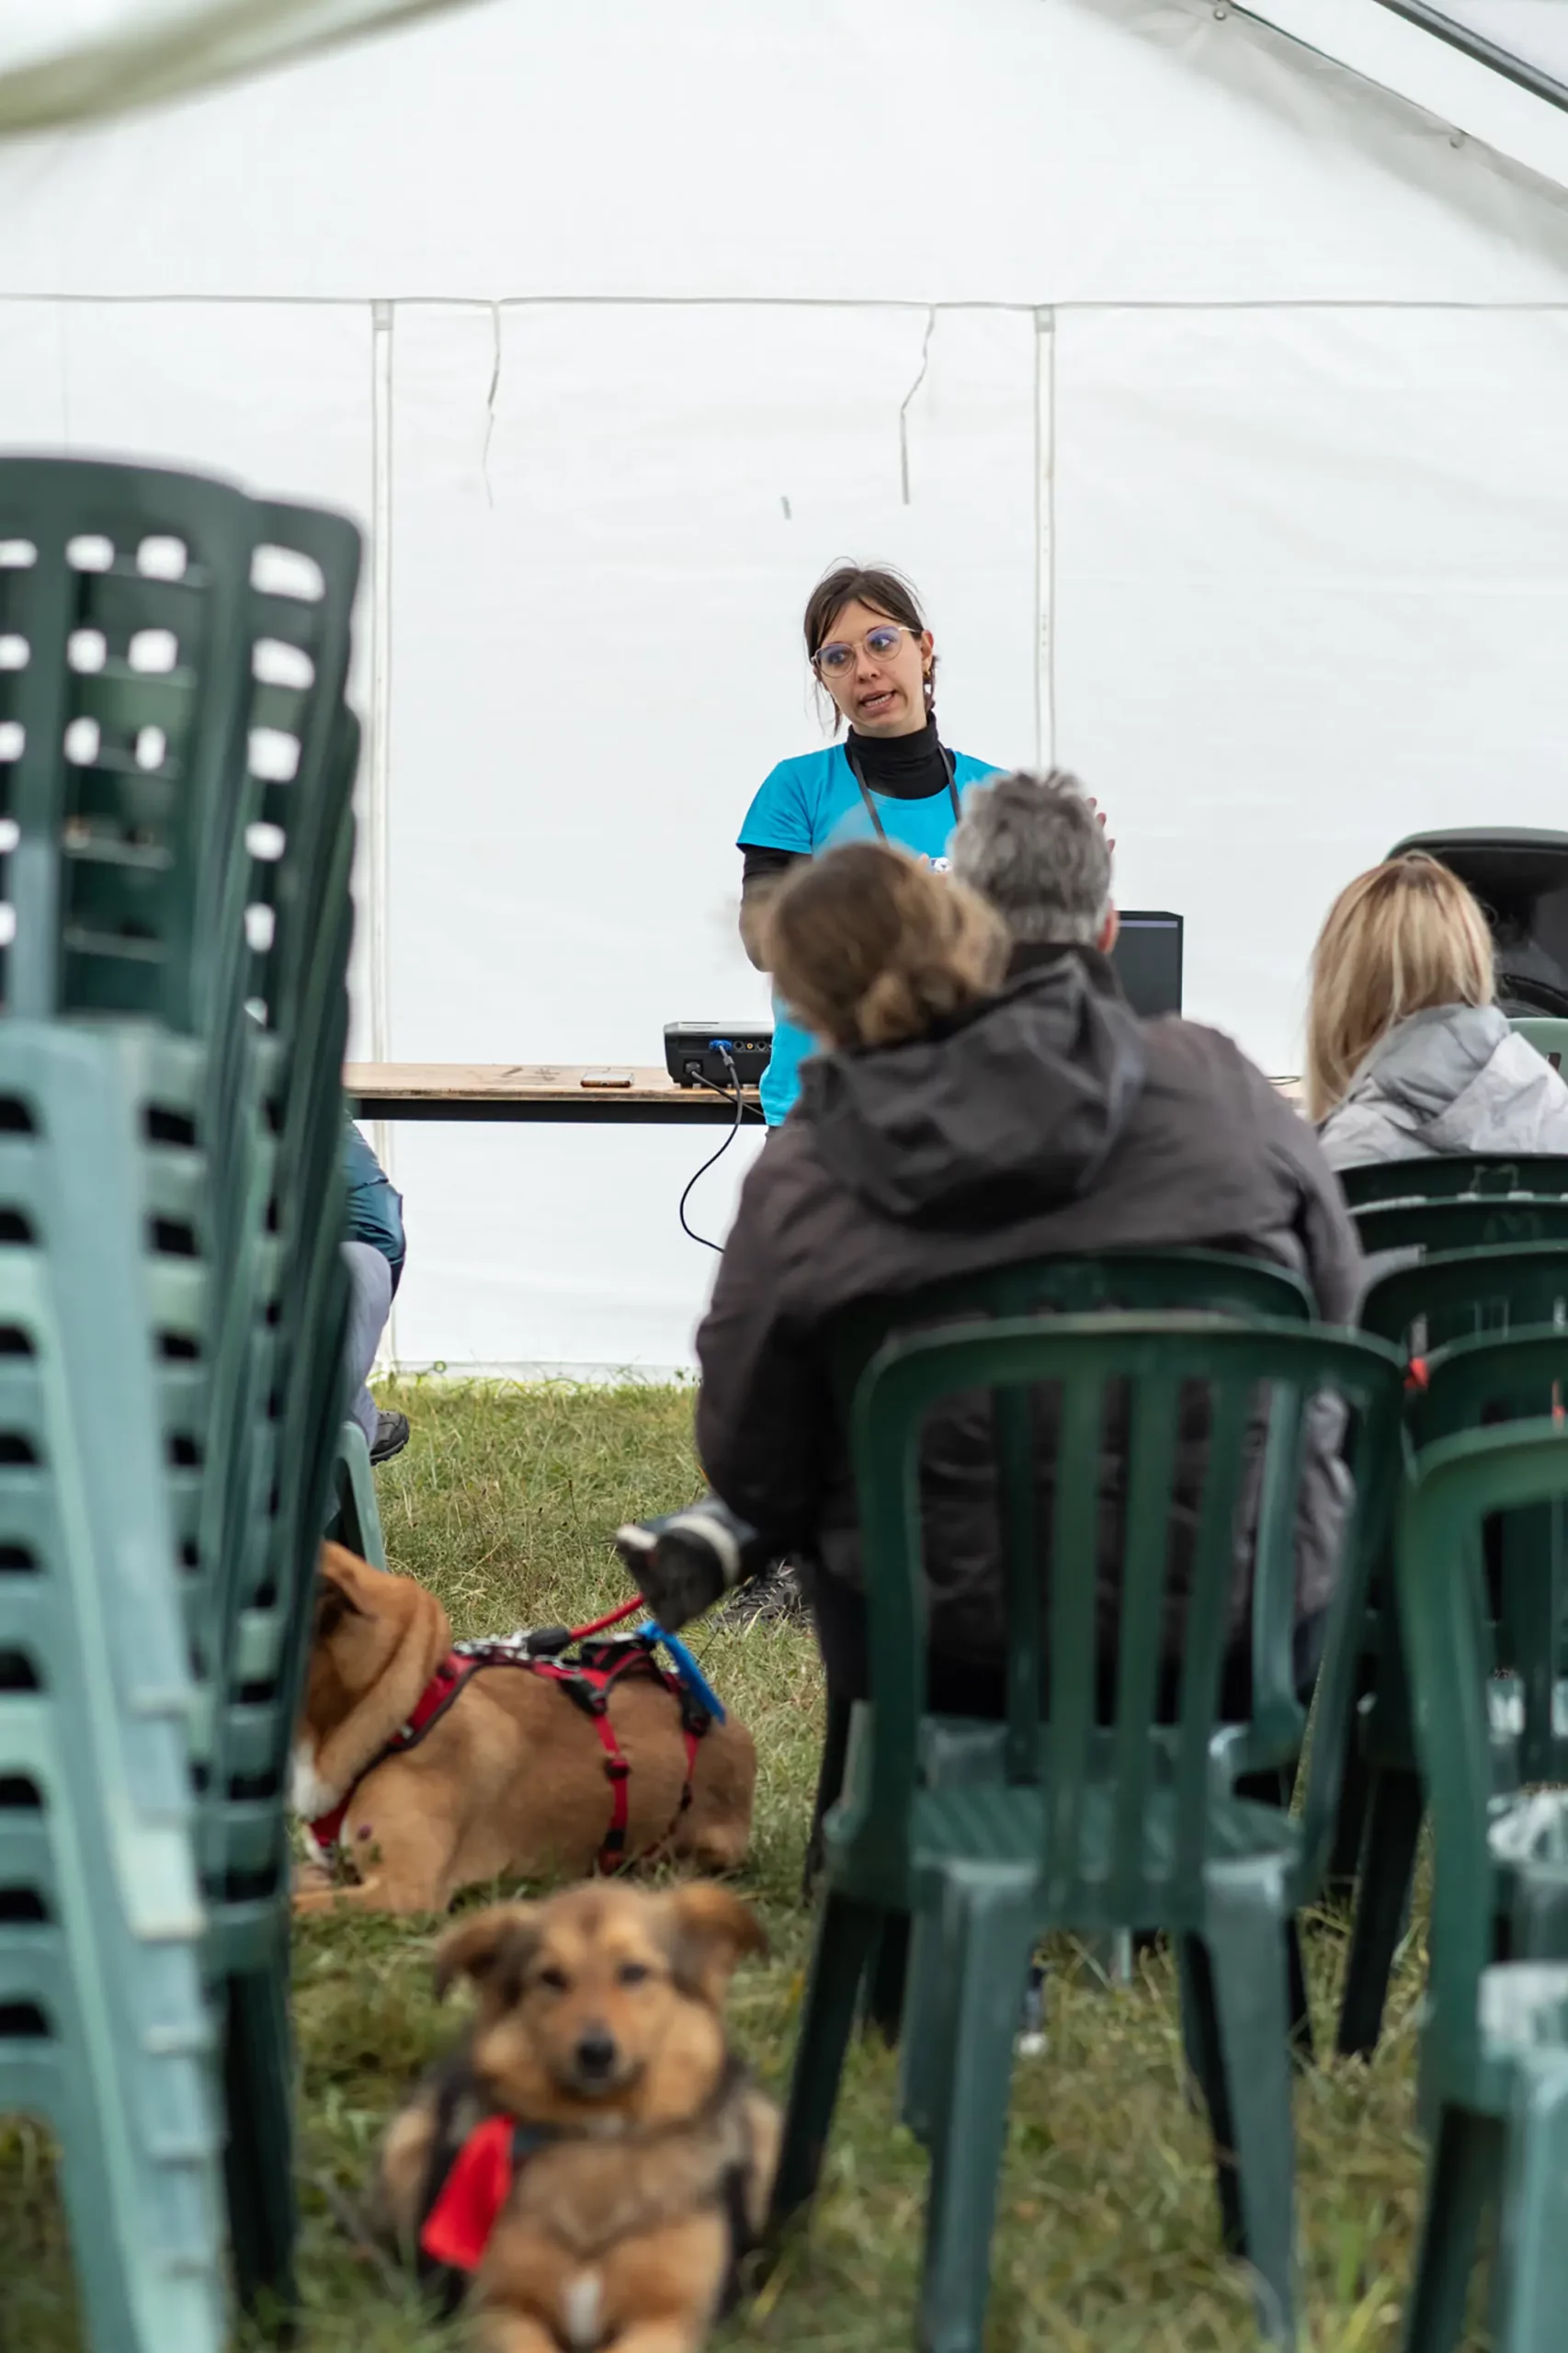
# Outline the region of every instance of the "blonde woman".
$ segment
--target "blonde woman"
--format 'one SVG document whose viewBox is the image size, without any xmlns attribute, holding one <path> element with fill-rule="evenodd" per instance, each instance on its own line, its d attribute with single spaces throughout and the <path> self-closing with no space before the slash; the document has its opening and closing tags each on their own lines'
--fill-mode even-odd
<svg viewBox="0 0 1568 2353">
<path fill-rule="evenodd" d="M 1494 1002 L 1493 947 L 1483 912 L 1467 888 L 1449 869 L 1424 854 L 1415 853 L 1381 864 L 1350 882 L 1332 906 L 1314 949 L 1306 1057 L 1307 1106 L 1329 1161 L 1335 1168 L 1402 1159 L 1472 1153 L 1568 1154 L 1568 1086 L 1540 1053 L 1515 1033 Z"/>
</svg>

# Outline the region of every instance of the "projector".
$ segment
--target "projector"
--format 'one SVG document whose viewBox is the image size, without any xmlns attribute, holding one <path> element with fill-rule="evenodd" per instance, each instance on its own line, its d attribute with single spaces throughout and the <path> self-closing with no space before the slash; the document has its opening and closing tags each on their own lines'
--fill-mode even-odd
<svg viewBox="0 0 1568 2353">
<path fill-rule="evenodd" d="M 736 1076 L 744 1086 L 756 1087 L 773 1050 L 771 1029 L 718 1021 L 676 1021 L 665 1026 L 665 1065 L 672 1081 L 683 1087 L 704 1086 L 732 1091 Z"/>
</svg>

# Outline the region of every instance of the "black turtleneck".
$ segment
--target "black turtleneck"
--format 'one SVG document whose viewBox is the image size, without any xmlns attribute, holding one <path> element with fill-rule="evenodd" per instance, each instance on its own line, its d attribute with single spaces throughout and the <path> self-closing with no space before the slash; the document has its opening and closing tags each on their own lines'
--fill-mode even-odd
<svg viewBox="0 0 1568 2353">
<path fill-rule="evenodd" d="M 914 733 L 890 738 L 864 735 L 850 728 L 846 748 L 867 790 L 881 797 L 914 801 L 949 790 L 949 768 L 932 718 L 927 719 L 924 726 Z M 808 854 L 743 842 L 743 886 L 782 871 Z"/>
<path fill-rule="evenodd" d="M 1070 958 L 1079 964 L 1091 988 L 1098 995 L 1126 999 L 1119 978 L 1110 959 L 1096 947 L 1086 943 L 1013 942 L 1006 972 L 1008 983 Z"/>
<path fill-rule="evenodd" d="M 909 800 L 922 799 L 948 790 L 949 772 L 938 738 L 934 719 L 928 718 L 923 728 L 913 733 L 893 737 L 867 736 L 851 728 L 846 749 L 869 790 L 888 797 Z"/>
</svg>

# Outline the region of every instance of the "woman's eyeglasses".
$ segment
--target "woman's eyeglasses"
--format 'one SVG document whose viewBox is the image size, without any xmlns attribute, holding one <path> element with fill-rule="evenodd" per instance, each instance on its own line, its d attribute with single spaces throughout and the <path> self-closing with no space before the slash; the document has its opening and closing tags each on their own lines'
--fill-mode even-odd
<svg viewBox="0 0 1568 2353">
<path fill-rule="evenodd" d="M 832 642 L 820 647 L 812 659 L 812 665 L 821 676 L 842 675 L 852 666 L 859 651 L 863 650 L 876 662 L 889 661 L 897 654 L 901 639 L 906 636 L 916 637 L 919 633 L 903 625 L 885 623 L 872 627 L 858 643 L 843 641 Z"/>
</svg>

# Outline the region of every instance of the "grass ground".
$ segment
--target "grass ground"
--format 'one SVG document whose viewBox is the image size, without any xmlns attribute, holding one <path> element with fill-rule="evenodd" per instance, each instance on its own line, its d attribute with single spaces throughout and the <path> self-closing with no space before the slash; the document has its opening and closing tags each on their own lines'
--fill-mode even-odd
<svg viewBox="0 0 1568 2353">
<path fill-rule="evenodd" d="M 1173 1974 L 1163 1958 L 1146 1961 L 1133 1985 L 1109 1988 L 1068 1948 L 1050 1979 L 1047 2052 L 1018 2065 L 994 2270 L 991 2347 L 1004 2353 L 1238 2353 L 1256 2343 L 1245 2279 L 1219 2257 L 1206 2128 L 1184 2099 Z M 409 1449 L 378 1476 L 390 1563 L 437 1588 L 462 1635 L 586 1617 L 625 1597 L 605 1533 L 616 1521 L 686 1501 L 694 1488 L 689 1391 L 466 1387 L 432 1381 L 400 1392 L 415 1430 Z M 431 2326 L 413 2297 L 347 2229 L 344 2201 L 359 2199 L 378 2136 L 407 2082 L 452 2030 L 430 1997 L 428 1960 L 436 1927 L 347 1918 L 308 1924 L 298 1939 L 296 1995 L 303 2072 L 305 2353 L 457 2353 L 462 2333 Z M 1415 2020 L 1420 1955 L 1403 1961 L 1375 2064 L 1324 2063 L 1296 2089 L 1301 2209 L 1310 2353 L 1377 2353 L 1394 2345 L 1411 2261 L 1423 2158 L 1413 2131 Z M 893 2068 L 888 2053 L 869 2046 L 854 2052 L 824 2184 L 810 2229 L 792 2243 L 757 2301 L 727 2326 L 716 2347 L 817 2347 L 820 2353 L 904 2353 L 912 2334 L 925 2160 L 909 2137 L 892 2127 Z M 698 1647 L 718 1688 L 753 1725 L 761 1761 L 755 1842 L 744 1889 L 767 1921 L 773 1957 L 735 1982 L 735 2035 L 771 2085 L 784 2086 L 806 1955 L 809 1925 L 797 1895 L 818 1731 L 819 1684 L 810 1636 L 794 1628 L 704 1633 Z M 76 2353 L 64 2245 L 46 2150 L 32 2128 L 0 2125 L 0 2353 Z M 1310 1932 L 1308 1959 L 1320 2044 L 1326 2044 L 1345 1948 L 1338 1927 L 1322 1921 Z"/>
</svg>

